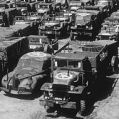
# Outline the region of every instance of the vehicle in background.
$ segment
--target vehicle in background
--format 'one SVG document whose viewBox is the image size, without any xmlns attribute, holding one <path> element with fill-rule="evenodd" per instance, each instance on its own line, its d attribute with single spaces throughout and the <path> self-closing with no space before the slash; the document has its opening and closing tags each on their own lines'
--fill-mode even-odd
<svg viewBox="0 0 119 119">
<path fill-rule="evenodd" d="M 36 9 L 38 14 L 39 15 L 43 16 L 45 14 L 50 14 L 52 11 L 52 3 L 39 2 L 37 5 Z"/>
<path fill-rule="evenodd" d="M 18 27 L 22 27 L 21 28 L 19 31 L 19 36 L 23 36 L 34 35 L 38 34 L 38 27 L 40 23 L 40 18 L 42 17 L 38 16 L 16 16 L 15 19 L 14 25 L 12 26 L 16 27 L 14 26 Z"/>
<path fill-rule="evenodd" d="M 53 50 L 58 50 L 58 40 L 49 39 L 47 36 L 32 35 L 31 35 L 27 37 L 29 42 L 29 47 L 30 51 L 40 51 L 51 54 L 55 51 Z"/>
<path fill-rule="evenodd" d="M 97 39 L 98 40 L 113 40 L 118 41 L 119 37 L 119 25 L 116 25 L 112 27 L 104 25 L 101 29 L 101 32 L 98 34 Z"/>
<path fill-rule="evenodd" d="M 96 5 L 98 7 L 99 7 L 100 10 L 104 12 L 106 16 L 109 16 L 112 12 L 114 8 L 113 0 L 99 0 Z"/>
<path fill-rule="evenodd" d="M 61 22 L 57 20 L 55 20 L 55 17 L 49 17 L 45 19 L 43 20 L 45 21 L 43 21 L 41 26 L 39 26 L 39 35 L 44 35 L 48 36 L 48 38 L 52 39 L 56 39 L 60 37 L 62 37 L 60 36 L 65 34 L 61 34 L 64 32 L 63 29 L 64 31 L 63 27 L 64 29 L 63 23 L 59 23 Z"/>
<path fill-rule="evenodd" d="M 17 37 L 13 37 L 9 38 L 4 38 L 2 39 L 1 37 L 0 48 L 0 82 L 2 77 L 3 76 L 14 69 L 14 68 L 17 64 L 18 61 L 21 56 L 29 51 L 28 42 L 28 40 L 24 37 L 19 38 Z"/>
<path fill-rule="evenodd" d="M 102 25 L 101 29 L 98 35 L 97 36 L 97 40 L 101 40 L 99 39 L 104 40 L 113 40 L 118 41 L 119 37 L 119 23 L 118 25 L 119 21 L 119 11 L 115 11 L 117 12 L 112 13 L 110 17 L 106 18 Z"/>
<path fill-rule="evenodd" d="M 70 34 L 71 40 L 94 40 L 96 35 L 98 32 L 100 28 L 100 23 L 98 17 L 99 19 L 98 14 L 99 12 L 98 11 L 84 10 L 78 10 L 76 14 L 74 14 L 74 21 L 70 28 L 71 29 L 71 33 Z M 98 29 L 96 25 L 97 25 L 97 23 L 99 27 Z"/>
</svg>

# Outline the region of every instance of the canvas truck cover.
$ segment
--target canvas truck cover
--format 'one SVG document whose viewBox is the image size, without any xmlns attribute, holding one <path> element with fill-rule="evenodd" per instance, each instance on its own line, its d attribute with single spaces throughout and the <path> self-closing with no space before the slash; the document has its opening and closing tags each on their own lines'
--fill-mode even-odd
<svg viewBox="0 0 119 119">
<path fill-rule="evenodd" d="M 39 73 L 43 71 L 44 70 L 48 70 L 48 66 L 47 68 L 48 64 L 50 67 L 50 63 L 47 62 L 48 58 L 49 60 L 51 56 L 52 55 L 41 52 L 30 52 L 22 56 L 18 63 L 18 64 L 14 71 L 14 75 L 17 75 L 19 79 L 22 79 L 26 77 L 30 77 L 31 76 Z"/>
<path fill-rule="evenodd" d="M 80 42 L 74 43 L 71 41 L 69 44 L 69 49 L 70 47 L 73 51 L 74 49 L 74 52 L 68 53 L 60 53 L 62 52 L 57 53 L 56 58 L 62 59 L 66 60 L 64 59 L 74 60 L 72 61 L 76 60 L 80 60 L 79 61 L 83 60 L 86 56 L 90 58 L 89 59 L 93 68 L 96 68 L 96 59 L 99 55 L 101 51 L 102 52 L 104 48 L 108 46 L 111 47 L 113 45 L 117 44 L 117 43 L 116 41 L 102 40 L 98 40 L 100 41 L 87 42 L 83 42 L 85 43 L 78 41 Z M 80 48 L 81 46 L 82 50 L 83 51 L 79 50 L 75 50 L 75 47 Z M 63 49 L 62 50 L 63 52 Z"/>
</svg>

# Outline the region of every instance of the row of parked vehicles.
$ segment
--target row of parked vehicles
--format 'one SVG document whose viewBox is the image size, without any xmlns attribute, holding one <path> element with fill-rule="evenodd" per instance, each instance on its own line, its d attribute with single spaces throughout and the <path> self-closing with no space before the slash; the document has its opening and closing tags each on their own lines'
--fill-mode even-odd
<svg viewBox="0 0 119 119">
<path fill-rule="evenodd" d="M 119 45 L 117 41 L 107 40 L 100 40 L 91 42 L 83 41 L 72 41 L 68 42 L 55 52 L 50 51 L 45 49 L 49 43 L 47 36 L 36 36 L 30 35 L 32 36 L 10 39 L 6 41 L 1 41 L 1 66 L 0 64 L 1 71 L 1 76 L 2 80 L 0 89 L 4 91 L 8 94 L 10 93 L 19 95 L 22 94 L 33 94 L 42 89 L 43 93 L 44 99 L 40 101 L 46 109 L 48 113 L 57 111 L 59 113 L 62 108 L 69 108 L 77 110 L 75 113 L 79 113 L 83 116 L 88 107 L 88 105 L 92 99 L 94 94 L 93 86 L 102 79 L 101 82 L 108 76 L 112 75 L 114 73 L 113 69 L 113 65 L 111 63 L 112 58 L 118 54 L 118 49 Z M 55 47 L 55 43 L 48 46 Z M 39 50 L 42 51 L 43 52 L 39 52 Z"/>
<path fill-rule="evenodd" d="M 48 113 L 57 111 L 57 113 L 61 112 L 63 108 L 67 108 L 74 109 L 76 115 L 80 114 L 85 115 L 88 105 L 93 99 L 94 91 L 92 87 L 104 79 L 108 76 L 114 73 L 112 62 L 113 56 L 117 56 L 119 54 L 118 49 L 119 45 L 117 40 L 103 39 L 98 39 L 98 41 L 83 41 L 88 39 L 95 40 L 95 36 L 99 36 L 98 32 L 104 19 L 105 19 L 104 25 L 108 23 L 111 27 L 112 22 L 108 22 L 111 17 L 118 17 L 118 11 L 112 13 L 116 6 L 118 2 L 113 3 L 114 6 L 110 8 L 111 2 L 107 4 L 103 4 L 107 7 L 101 6 L 100 0 L 95 6 L 89 2 L 84 4 L 81 1 L 79 7 L 78 4 L 73 6 L 70 3 L 68 8 L 63 7 L 59 7 L 55 13 L 52 9 L 51 12 L 44 12 L 45 8 L 39 10 L 40 14 L 37 12 L 29 13 L 26 15 L 16 16 L 16 24 L 25 24 L 29 23 L 28 18 L 30 19 L 30 23 L 37 24 L 38 31 L 38 35 L 30 35 L 26 37 L 21 37 L 13 39 L 0 42 L 2 44 L 0 47 L 3 51 L 1 53 L 1 69 L 3 68 L 1 75 L 2 80 L 0 89 L 4 91 L 8 94 L 10 93 L 19 95 L 22 94 L 33 94 L 39 91 L 43 91 L 43 100 L 39 100 L 43 105 Z M 59 49 L 58 38 L 68 34 L 71 38 L 71 41 L 69 41 L 61 47 Z M 55 4 L 50 2 L 48 3 L 41 2 L 35 5 L 42 6 L 42 3 L 46 5 L 49 4 Z M 5 45 L 4 49 L 1 47 Z M 106 17 L 111 14 L 107 19 Z M 12 67 L 10 66 L 16 64 Z M 105 3 L 105 0 L 102 1 Z"/>
<path fill-rule="evenodd" d="M 110 39 L 110 40 L 114 40 L 118 41 L 119 37 L 119 24 L 118 20 L 119 22 L 118 16 L 119 18 L 119 11 L 115 11 L 117 12 L 113 12 L 110 17 L 106 18 L 102 25 L 101 29 L 98 35 L 97 34 L 97 39 L 105 40 Z"/>
</svg>

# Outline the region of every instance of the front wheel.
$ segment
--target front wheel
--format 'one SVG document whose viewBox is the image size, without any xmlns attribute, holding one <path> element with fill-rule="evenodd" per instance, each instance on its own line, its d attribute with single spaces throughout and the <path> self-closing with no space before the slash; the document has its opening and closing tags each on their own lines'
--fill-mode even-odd
<svg viewBox="0 0 119 119">
<path fill-rule="evenodd" d="M 80 100 L 80 111 L 81 115 L 85 115 L 84 114 L 86 110 L 86 101 L 84 100 Z"/>
<path fill-rule="evenodd" d="M 77 102 L 77 114 L 79 118 L 79 114 L 81 116 L 83 116 L 85 115 L 86 107 L 86 101 L 84 100 L 80 100 L 80 102 Z"/>
</svg>

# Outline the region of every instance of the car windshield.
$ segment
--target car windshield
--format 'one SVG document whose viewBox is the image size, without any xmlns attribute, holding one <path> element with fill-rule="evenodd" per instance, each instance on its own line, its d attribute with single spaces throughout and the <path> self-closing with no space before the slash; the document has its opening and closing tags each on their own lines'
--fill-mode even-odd
<svg viewBox="0 0 119 119">
<path fill-rule="evenodd" d="M 78 68 L 79 67 L 80 69 L 81 65 L 81 62 L 79 61 L 74 61 L 68 60 L 62 59 L 64 60 L 58 59 L 56 59 L 55 62 L 55 66 L 57 67 L 64 68 L 62 67 L 67 68 Z"/>
</svg>

